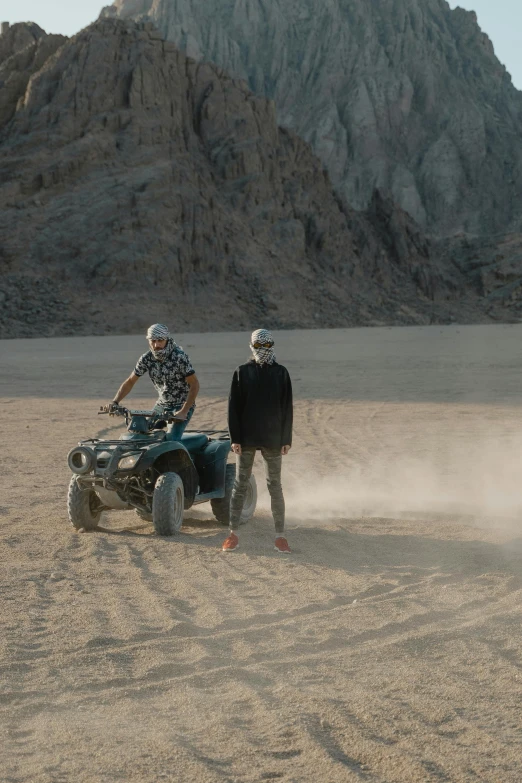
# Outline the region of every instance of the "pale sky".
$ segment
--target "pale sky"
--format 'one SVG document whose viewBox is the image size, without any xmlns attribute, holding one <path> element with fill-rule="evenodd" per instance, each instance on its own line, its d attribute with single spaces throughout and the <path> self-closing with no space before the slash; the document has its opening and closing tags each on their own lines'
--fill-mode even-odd
<svg viewBox="0 0 522 783">
<path fill-rule="evenodd" d="M 451 7 L 460 6 L 477 12 L 479 23 L 492 40 L 498 57 L 506 66 L 518 88 L 522 90 L 522 0 L 449 0 Z M 0 0 L 0 21 L 9 21 L 13 23 L 21 21 L 34 21 L 48 32 L 72 35 L 96 19 L 103 5 L 111 4 L 109 0 L 55 0 Z"/>
</svg>

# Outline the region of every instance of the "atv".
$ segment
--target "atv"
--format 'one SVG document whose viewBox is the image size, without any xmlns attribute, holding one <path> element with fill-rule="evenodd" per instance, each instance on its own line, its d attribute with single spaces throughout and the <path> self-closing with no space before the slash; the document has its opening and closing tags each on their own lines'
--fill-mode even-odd
<svg viewBox="0 0 522 783">
<path fill-rule="evenodd" d="M 235 465 L 227 462 L 232 447 L 227 431 L 188 431 L 178 440 L 169 440 L 164 427 L 179 420 L 173 414 L 142 410 L 129 410 L 121 405 L 112 410 L 105 406 L 99 412 L 124 417 L 128 430 L 117 440 L 104 440 L 96 438 L 81 441 L 68 455 L 68 464 L 73 474 L 70 481 L 68 496 L 68 513 L 70 522 L 76 529 L 92 530 L 98 527 L 103 512 L 107 510 L 134 510 L 141 518 L 152 522 L 156 533 L 163 536 L 172 536 L 180 530 L 183 520 L 183 512 L 195 505 L 210 501 L 213 513 L 217 520 L 224 525 L 229 524 L 230 500 L 235 478 Z M 257 488 L 253 474 L 250 481 L 240 523 L 245 523 L 253 517 L 257 501 Z"/>
</svg>

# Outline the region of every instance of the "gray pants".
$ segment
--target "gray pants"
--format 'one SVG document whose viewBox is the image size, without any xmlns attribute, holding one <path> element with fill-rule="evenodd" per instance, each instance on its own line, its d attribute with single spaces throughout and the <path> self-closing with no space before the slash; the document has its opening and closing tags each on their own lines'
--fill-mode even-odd
<svg viewBox="0 0 522 783">
<path fill-rule="evenodd" d="M 263 458 L 268 489 L 271 497 L 271 507 L 274 520 L 276 533 L 280 535 L 284 532 L 285 514 L 285 505 L 282 488 L 281 479 L 282 456 L 280 450 L 274 450 L 261 447 L 261 453 Z M 251 474 L 256 452 L 256 448 L 242 447 L 242 454 L 237 456 L 236 467 L 236 478 L 231 498 L 230 517 L 230 529 L 235 530 L 239 529 L 240 519 L 245 500 L 248 484 Z"/>
</svg>

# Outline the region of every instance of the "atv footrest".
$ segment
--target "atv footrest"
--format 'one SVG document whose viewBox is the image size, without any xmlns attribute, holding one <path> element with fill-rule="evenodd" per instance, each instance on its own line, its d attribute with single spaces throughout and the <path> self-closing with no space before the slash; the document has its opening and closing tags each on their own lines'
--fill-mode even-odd
<svg viewBox="0 0 522 783">
<path fill-rule="evenodd" d="M 217 491 L 196 495 L 193 505 L 203 503 L 213 499 L 217 499 L 225 497 L 223 490 L 217 490 Z"/>
</svg>

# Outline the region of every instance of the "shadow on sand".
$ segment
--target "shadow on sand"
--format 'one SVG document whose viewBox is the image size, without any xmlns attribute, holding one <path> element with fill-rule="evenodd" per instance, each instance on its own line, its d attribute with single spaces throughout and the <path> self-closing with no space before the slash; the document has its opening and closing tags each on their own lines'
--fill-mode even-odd
<svg viewBox="0 0 522 783">
<path fill-rule="evenodd" d="M 287 532 L 293 556 L 282 558 L 272 547 L 274 535 L 273 522 L 268 514 L 256 516 L 255 522 L 241 529 L 241 548 L 231 556 L 269 557 L 284 561 L 291 565 L 305 565 L 331 570 L 340 570 L 354 574 L 374 574 L 380 577 L 414 581 L 430 575 L 443 581 L 457 582 L 501 573 L 512 578 L 511 590 L 522 586 L 522 537 L 516 537 L 502 544 L 486 542 L 473 537 L 474 530 L 448 514 L 447 523 L 453 523 L 449 538 L 431 537 L 427 532 L 425 520 L 418 523 L 424 530 L 417 535 L 407 531 L 396 519 L 369 519 L 369 533 L 361 532 L 361 520 L 338 520 L 335 527 L 295 527 Z M 199 546 L 219 551 L 227 532 L 227 527 L 203 515 L 186 517 L 179 536 L 160 539 L 167 546 Z M 102 526 L 96 531 L 114 536 L 150 538 L 155 536 L 151 523 L 137 522 L 133 525 L 117 528 Z"/>
</svg>

